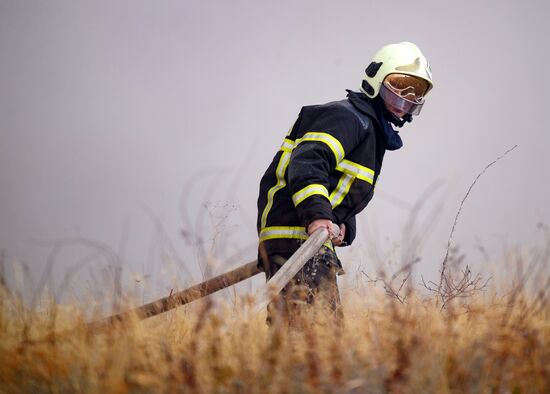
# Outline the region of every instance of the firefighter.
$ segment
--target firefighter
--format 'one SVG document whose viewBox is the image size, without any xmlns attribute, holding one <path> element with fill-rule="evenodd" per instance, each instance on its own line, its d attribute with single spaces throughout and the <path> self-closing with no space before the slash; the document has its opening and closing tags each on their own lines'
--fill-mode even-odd
<svg viewBox="0 0 550 394">
<path fill-rule="evenodd" d="M 326 227 L 333 236 L 282 291 L 278 299 L 268 306 L 268 325 L 278 316 L 291 326 L 299 325 L 305 310 L 310 310 L 312 305 L 326 305 L 338 321 L 342 315 L 336 275 L 344 272 L 334 248 L 350 245 L 356 236 L 356 215 L 364 209 L 372 198 L 386 150 L 396 150 L 402 147 L 402 140 L 394 127 L 401 127 L 420 113 L 426 95 L 433 86 L 429 63 L 416 45 L 407 41 L 385 46 L 377 52 L 368 66 L 359 92 L 349 91 L 346 99 L 325 104 L 303 107 L 261 180 L 258 207 L 257 227 L 259 236 L 258 268 L 264 271 L 268 281 L 300 246 L 303 241 L 318 228 Z M 335 236 L 332 229 L 333 222 L 340 228 L 340 234 Z"/>
</svg>

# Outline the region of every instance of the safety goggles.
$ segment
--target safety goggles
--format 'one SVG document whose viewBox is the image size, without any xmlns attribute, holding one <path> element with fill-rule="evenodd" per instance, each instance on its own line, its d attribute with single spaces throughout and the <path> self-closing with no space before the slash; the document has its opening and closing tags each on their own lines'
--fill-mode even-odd
<svg viewBox="0 0 550 394">
<path fill-rule="evenodd" d="M 384 80 L 380 90 L 380 94 L 385 103 L 398 111 L 407 113 L 411 115 L 418 115 L 420 112 L 424 103 L 424 95 L 428 88 L 428 83 L 423 79 L 412 76 L 401 74 L 389 74 Z"/>
</svg>

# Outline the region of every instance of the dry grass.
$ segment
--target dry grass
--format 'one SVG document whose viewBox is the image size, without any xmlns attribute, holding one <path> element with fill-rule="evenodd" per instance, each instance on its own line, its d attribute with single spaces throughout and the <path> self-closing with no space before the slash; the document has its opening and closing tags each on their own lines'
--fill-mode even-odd
<svg viewBox="0 0 550 394">
<path fill-rule="evenodd" d="M 262 316 L 245 317 L 243 305 L 217 305 L 207 302 L 197 303 L 143 322 L 131 322 L 100 334 L 88 332 L 78 309 L 58 306 L 39 312 L 29 312 L 10 293 L 2 292 L 0 314 L 0 392 L 10 393 L 27 392 L 138 392 L 303 393 L 314 392 L 401 393 L 550 393 L 550 314 L 545 289 L 531 295 L 520 286 L 502 297 L 481 292 L 452 300 L 442 309 L 437 297 L 422 298 L 418 289 L 410 289 L 406 303 L 389 296 L 377 284 L 369 283 L 363 288 L 344 293 L 345 324 L 342 329 L 330 324 L 317 324 L 298 333 L 277 328 L 268 329 Z"/>
<path fill-rule="evenodd" d="M 460 204 L 449 238 L 446 255 L 436 281 L 413 281 L 412 268 L 417 261 L 414 253 L 407 254 L 409 260 L 394 274 L 379 272 L 374 276 L 358 270 L 361 283 L 344 292 L 344 325 L 333 325 L 321 315 L 312 317 L 310 326 L 300 331 L 289 331 L 282 327 L 267 328 L 264 315 L 251 316 L 246 312 L 251 300 L 244 299 L 215 305 L 209 300 L 200 301 L 145 321 L 128 321 L 101 332 L 90 332 L 85 320 L 90 308 L 60 305 L 32 302 L 32 311 L 20 300 L 19 293 L 9 291 L 4 280 L 2 261 L 4 257 L 0 252 L 0 393 L 112 393 L 159 393 L 550 393 L 550 278 L 547 271 L 550 258 L 550 229 L 541 226 L 546 235 L 545 247 L 517 263 L 517 272 L 511 283 L 498 289 L 462 266 L 462 259 L 450 245 L 464 203 L 478 179 L 494 164 L 512 151 L 514 146 L 488 165 L 477 175 Z M 120 279 L 122 261 L 107 245 L 80 239 L 71 239 L 55 245 L 37 289 L 42 293 L 59 249 L 65 244 L 79 244 L 90 248 L 109 262 L 118 296 L 122 294 Z M 158 220 L 155 225 L 171 257 L 181 262 Z M 189 234 L 202 234 L 199 228 L 184 234 L 186 240 L 199 248 L 199 256 L 206 257 L 201 238 L 191 239 Z M 410 234 L 416 215 L 427 196 L 423 196 L 411 211 Z M 214 224 L 216 235 L 227 218 L 225 213 Z M 74 272 L 67 273 L 65 287 Z M 411 239 L 413 252 L 418 239 Z"/>
</svg>

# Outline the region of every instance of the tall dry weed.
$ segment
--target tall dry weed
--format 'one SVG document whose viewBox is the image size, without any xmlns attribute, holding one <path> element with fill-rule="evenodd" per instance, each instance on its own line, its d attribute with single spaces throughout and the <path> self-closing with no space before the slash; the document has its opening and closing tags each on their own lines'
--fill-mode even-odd
<svg viewBox="0 0 550 394">
<path fill-rule="evenodd" d="M 371 282 L 362 288 L 343 293 L 345 316 L 342 326 L 315 317 L 317 323 L 300 330 L 289 331 L 283 326 L 266 327 L 263 316 L 246 316 L 246 305 L 219 304 L 203 301 L 145 321 L 129 321 L 100 333 L 90 333 L 84 323 L 82 310 L 53 304 L 41 312 L 27 310 L 15 296 L 2 289 L 0 317 L 0 393 L 38 392 L 127 392 L 154 393 L 161 392 L 308 393 L 326 392 L 381 393 L 550 393 L 550 313 L 546 289 L 531 293 L 516 288 L 504 297 L 479 292 L 464 299 L 451 299 L 444 309 L 417 289 L 410 292 L 406 302 L 401 302 Z M 364 305 L 364 297 L 370 298 L 368 309 Z"/>
</svg>

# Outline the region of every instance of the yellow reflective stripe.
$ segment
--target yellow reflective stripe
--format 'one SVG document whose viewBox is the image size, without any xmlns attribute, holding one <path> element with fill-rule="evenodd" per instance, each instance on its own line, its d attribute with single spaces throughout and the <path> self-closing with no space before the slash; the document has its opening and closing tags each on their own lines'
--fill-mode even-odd
<svg viewBox="0 0 550 394">
<path fill-rule="evenodd" d="M 307 234 L 304 227 L 284 226 L 274 226 L 263 228 L 260 232 L 260 241 L 281 238 L 302 239 L 304 240 L 308 238 Z"/>
<path fill-rule="evenodd" d="M 340 179 L 336 187 L 332 193 L 331 192 L 330 199 L 331 205 L 333 209 L 337 207 L 343 200 L 348 193 L 355 178 L 351 174 L 344 173 Z"/>
<path fill-rule="evenodd" d="M 287 152 L 291 152 L 294 148 L 294 141 L 289 139 L 285 138 L 282 145 L 281 146 L 280 150 Z"/>
<path fill-rule="evenodd" d="M 275 193 L 286 186 L 285 175 L 286 169 L 288 166 L 290 159 L 291 153 L 284 151 L 279 160 L 276 170 L 276 174 L 277 182 L 274 186 L 270 188 L 267 194 L 267 203 L 262 214 L 261 221 L 261 226 L 262 228 L 266 226 L 267 216 L 272 206 Z"/>
<path fill-rule="evenodd" d="M 343 159 L 345 155 L 345 152 L 342 145 L 336 138 L 331 135 L 327 133 L 317 132 L 308 132 L 301 138 L 296 140 L 295 145 L 296 146 L 304 141 L 316 141 L 325 143 L 332 151 L 334 154 L 336 159 L 336 163 L 340 163 Z"/>
<path fill-rule="evenodd" d="M 329 199 L 329 195 L 328 191 L 324 185 L 318 184 L 312 184 L 303 188 L 294 194 L 292 197 L 295 206 L 296 206 L 309 197 L 313 195 L 321 195 Z"/>
<path fill-rule="evenodd" d="M 371 184 L 373 183 L 374 175 L 374 171 L 366 167 L 354 162 L 344 159 L 336 167 L 336 169 L 342 172 L 352 175 L 357 178 L 358 178 Z"/>
<path fill-rule="evenodd" d="M 278 239 L 297 239 L 306 240 L 308 236 L 305 230 L 305 227 L 293 226 L 272 226 L 261 229 L 259 237 L 260 242 L 269 240 Z M 323 245 L 334 251 L 334 248 L 330 240 Z"/>
</svg>

